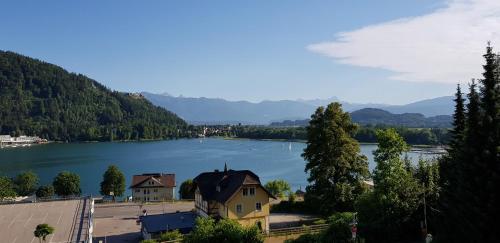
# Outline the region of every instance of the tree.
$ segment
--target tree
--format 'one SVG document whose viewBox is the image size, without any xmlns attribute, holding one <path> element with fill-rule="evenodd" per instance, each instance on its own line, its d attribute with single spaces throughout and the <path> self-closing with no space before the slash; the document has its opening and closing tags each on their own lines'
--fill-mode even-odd
<svg viewBox="0 0 500 243">
<path fill-rule="evenodd" d="M 56 194 L 62 196 L 78 195 L 81 193 L 80 184 L 80 178 L 77 174 L 65 171 L 62 171 L 64 172 L 60 172 L 54 179 L 53 182 L 53 186 Z"/>
<path fill-rule="evenodd" d="M 209 218 L 198 217 L 196 221 L 193 231 L 183 240 L 188 243 L 230 242 L 249 243 L 263 243 L 263 237 L 257 226 L 244 227 L 234 220 L 228 219 L 222 219 L 217 222 L 213 219 L 208 217 Z"/>
<path fill-rule="evenodd" d="M 281 179 L 277 179 L 277 180 L 268 181 L 264 186 L 271 194 L 280 198 L 285 198 L 287 194 L 288 194 L 292 191 L 291 190 L 290 186 L 287 181 Z"/>
<path fill-rule="evenodd" d="M 307 192 L 305 200 L 316 208 L 325 215 L 329 215 L 336 211 L 349 211 L 353 209 L 353 204 L 358 195 L 362 192 L 361 187 L 361 181 L 369 175 L 367 158 L 360 153 L 360 148 L 358 142 L 352 138 L 358 126 L 353 124 L 348 113 L 342 111 L 340 103 L 331 103 L 325 108 L 320 106 L 311 117 L 311 120 L 307 129 L 307 145 L 302 155 L 307 162 L 305 169 L 309 174 L 308 180 L 310 184 L 306 189 Z"/>
<path fill-rule="evenodd" d="M 455 108 L 453 118 L 453 128 L 451 131 L 452 137 L 449 143 L 448 154 L 439 159 L 440 186 L 442 189 L 441 199 L 439 205 L 442 211 L 446 211 L 450 209 L 456 201 L 454 190 L 456 190 L 460 179 L 459 173 L 463 165 L 461 163 L 463 154 L 461 151 L 464 145 L 464 142 L 467 122 L 464 104 L 464 99 L 459 85 L 457 85 L 457 90 L 455 94 Z M 452 224 L 452 222 L 447 223 L 445 222 L 439 223 L 440 227 L 445 227 Z M 449 218 L 441 220 L 449 220 Z"/>
<path fill-rule="evenodd" d="M 23 196 L 28 196 L 32 194 L 36 191 L 39 181 L 39 180 L 38 176 L 34 173 L 30 171 L 28 171 L 17 175 L 14 180 L 15 187 L 18 195 Z"/>
<path fill-rule="evenodd" d="M 411 232 L 415 232 L 416 223 L 412 222 L 412 216 L 419 206 L 421 191 L 421 187 L 413 176 L 412 171 L 411 164 L 402 157 L 403 152 L 407 151 L 409 147 L 394 129 L 377 130 L 378 148 L 373 152 L 376 165 L 374 172 L 374 191 L 361 198 L 357 205 L 357 209 L 359 213 L 360 226 L 366 231 L 367 240 L 378 242 L 381 241 L 388 242 L 400 240 L 406 237 L 412 237 Z"/>
<path fill-rule="evenodd" d="M 34 232 L 34 236 L 38 238 L 40 242 L 45 242 L 47 236 L 54 233 L 55 229 L 47 224 L 38 224 Z"/>
<path fill-rule="evenodd" d="M 101 195 L 112 195 L 113 199 L 114 202 L 117 195 L 118 197 L 122 196 L 125 190 L 125 178 L 124 174 L 120 171 L 118 167 L 114 165 L 110 165 L 103 175 L 103 180 L 100 185 L 101 186 L 101 190 L 100 191 Z"/>
<path fill-rule="evenodd" d="M 16 192 L 14 189 L 14 185 L 11 179 L 7 177 L 3 176 L 0 176 L 0 201 L 1 201 L 7 198 L 12 198 L 16 196 Z"/>
<path fill-rule="evenodd" d="M 500 218 L 500 192 L 497 191 L 500 184 L 500 76 L 499 56 L 493 53 L 493 49 L 489 42 L 484 57 L 486 62 L 484 66 L 483 79 L 480 80 L 481 86 L 480 91 L 481 103 L 480 101 L 481 111 L 481 123 L 480 136 L 481 152 L 478 161 L 484 169 L 483 175 L 475 174 L 480 176 L 481 190 L 477 191 L 478 201 L 484 203 L 481 207 L 481 211 L 478 213 L 480 224 L 473 226 L 479 229 L 485 229 L 491 225 L 497 223 Z M 499 234 L 487 234 L 481 239 L 485 242 L 498 240 Z"/>
<path fill-rule="evenodd" d="M 180 230 L 173 230 L 175 231 L 171 231 L 165 232 L 160 234 L 159 241 L 159 242 L 163 242 L 177 240 L 182 239 L 182 234 L 178 231 Z"/>
<path fill-rule="evenodd" d="M 36 196 L 39 198 L 49 198 L 54 196 L 55 194 L 54 187 L 51 185 L 41 185 L 36 191 Z"/>
<path fill-rule="evenodd" d="M 179 191 L 181 199 L 194 199 L 195 190 L 196 190 L 195 186 L 192 180 L 193 179 L 186 179 L 181 185 Z"/>
</svg>

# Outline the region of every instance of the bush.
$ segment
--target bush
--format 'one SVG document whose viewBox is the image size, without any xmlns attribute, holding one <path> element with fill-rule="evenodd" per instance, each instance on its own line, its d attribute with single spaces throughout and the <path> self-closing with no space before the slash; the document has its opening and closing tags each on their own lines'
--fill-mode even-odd
<svg viewBox="0 0 500 243">
<path fill-rule="evenodd" d="M 157 241 L 152 239 L 147 239 L 149 240 L 143 240 L 139 243 L 157 243 Z"/>
<path fill-rule="evenodd" d="M 161 234 L 159 238 L 159 240 L 160 242 L 167 241 L 177 240 L 182 238 L 182 234 L 177 230 L 173 230 L 175 231 L 169 231 Z"/>
<path fill-rule="evenodd" d="M 329 223 L 329 227 L 321 234 L 322 242 L 348 242 L 351 238 L 352 234 L 351 232 L 351 228 L 350 224 L 354 221 L 354 213 L 350 212 L 343 212 L 341 213 L 336 213 L 328 218 L 327 222 Z"/>
<path fill-rule="evenodd" d="M 263 238 L 257 226 L 249 227 L 244 227 L 235 221 L 228 219 L 223 219 L 216 223 L 214 219 L 210 218 L 197 218 L 195 227 L 193 231 L 185 238 L 185 242 L 189 243 L 218 242 L 228 242 L 251 243 L 256 243 L 263 242 Z"/>
<path fill-rule="evenodd" d="M 52 185 L 43 185 L 39 187 L 36 192 L 36 196 L 39 198 L 48 198 L 53 197 L 55 193 L 54 188 Z"/>
<path fill-rule="evenodd" d="M 307 233 L 300 236 L 296 239 L 291 239 L 285 240 L 285 243 L 314 243 L 321 242 L 320 235 L 318 234 L 311 234 Z"/>
</svg>

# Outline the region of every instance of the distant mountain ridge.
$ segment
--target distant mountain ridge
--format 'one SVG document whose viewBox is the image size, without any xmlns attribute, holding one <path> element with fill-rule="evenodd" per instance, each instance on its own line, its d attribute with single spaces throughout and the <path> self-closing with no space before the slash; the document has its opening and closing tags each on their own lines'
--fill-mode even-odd
<svg viewBox="0 0 500 243">
<path fill-rule="evenodd" d="M 170 95 L 156 94 L 146 92 L 142 92 L 143 95 L 154 104 L 165 108 L 175 113 L 191 124 L 259 124 L 264 125 L 285 120 L 301 120 L 309 118 L 318 106 L 324 106 L 332 102 L 340 102 L 343 106 L 344 110 L 350 112 L 366 108 L 376 108 L 385 110 L 392 113 L 419 113 L 427 117 L 442 115 L 450 115 L 453 111 L 453 97 L 449 96 L 415 102 L 405 105 L 365 104 L 353 103 L 342 101 L 335 97 L 324 99 L 305 100 L 301 99 L 295 100 L 264 101 L 256 103 L 245 101 L 229 101 L 218 98 L 205 98 L 175 97 Z"/>
<path fill-rule="evenodd" d="M 426 117 L 419 113 L 412 113 L 394 114 L 381 109 L 371 108 L 365 108 L 350 113 L 353 122 L 363 125 L 378 125 L 399 126 L 417 128 L 444 128 L 451 127 L 452 123 L 452 117 L 449 115 L 442 115 L 430 117 Z M 307 126 L 310 120 L 311 119 L 304 119 L 302 120 L 286 120 L 282 122 L 274 122 L 269 125 L 277 127 L 303 126 Z"/>
</svg>

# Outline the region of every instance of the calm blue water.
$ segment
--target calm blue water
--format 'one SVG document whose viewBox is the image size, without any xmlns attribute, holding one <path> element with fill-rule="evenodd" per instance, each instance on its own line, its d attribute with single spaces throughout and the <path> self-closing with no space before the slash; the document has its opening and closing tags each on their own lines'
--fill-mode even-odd
<svg viewBox="0 0 500 243">
<path fill-rule="evenodd" d="M 178 187 L 186 179 L 195 177 L 202 172 L 218 169 L 222 170 L 226 161 L 230 169 L 248 169 L 253 171 L 260 177 L 262 182 L 279 178 L 287 180 L 294 189 L 303 188 L 307 185 L 307 175 L 304 171 L 305 162 L 300 155 L 305 147 L 305 143 L 293 142 L 246 140 L 229 140 L 214 138 L 206 139 L 187 139 L 163 141 L 143 142 L 78 143 L 74 144 L 52 144 L 21 148 L 0 149 L 0 175 L 13 176 L 22 171 L 31 170 L 38 174 L 42 184 L 49 184 L 55 175 L 61 171 L 65 170 L 77 173 L 81 176 L 81 185 L 83 193 L 90 194 L 98 194 L 100 181 L 104 172 L 109 165 L 115 164 L 124 172 L 129 186 L 133 174 L 160 172 L 175 173 Z M 377 145 L 362 145 L 361 150 L 368 158 L 370 162 L 370 170 L 374 168 L 372 152 Z M 418 158 L 419 154 L 415 153 L 408 153 L 414 159 Z"/>
</svg>

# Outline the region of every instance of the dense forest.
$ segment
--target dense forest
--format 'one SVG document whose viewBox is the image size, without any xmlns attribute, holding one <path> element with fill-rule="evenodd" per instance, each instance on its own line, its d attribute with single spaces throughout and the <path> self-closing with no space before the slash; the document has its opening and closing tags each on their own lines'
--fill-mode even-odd
<svg viewBox="0 0 500 243">
<path fill-rule="evenodd" d="M 275 139 L 298 140 L 305 140 L 307 137 L 307 131 L 305 127 L 280 127 L 258 126 L 233 126 L 230 133 L 224 134 L 226 136 L 232 136 L 241 138 L 258 139 Z M 450 138 L 450 135 L 447 128 L 418 128 L 394 127 L 398 133 L 403 137 L 406 143 L 414 145 L 440 145 L 447 144 Z M 359 142 L 368 143 L 373 143 L 377 142 L 376 135 L 377 130 L 389 128 L 391 126 L 379 125 L 374 126 L 370 125 L 362 126 L 357 128 L 354 134 L 354 138 Z"/>
<path fill-rule="evenodd" d="M 361 125 L 382 125 L 399 127 L 420 128 L 450 128 L 452 124 L 452 117 L 448 115 L 441 115 L 429 117 L 425 117 L 423 114 L 417 113 L 412 113 L 394 114 L 382 109 L 370 108 L 365 108 L 363 109 L 357 110 L 350 113 L 352 121 Z M 299 126 L 308 126 L 310 119 L 305 119 L 303 120 L 287 120 L 280 122 L 274 122 L 269 125 L 276 127 Z"/>
<path fill-rule="evenodd" d="M 66 141 L 99 141 L 145 139 L 158 139 L 190 136 L 188 125 L 176 115 L 162 108 L 154 106 L 140 95 L 123 93 L 111 90 L 97 82 L 81 74 L 70 73 L 60 67 L 11 52 L 0 51 L 0 134 L 23 135 L 34 135 L 51 140 Z"/>
</svg>

